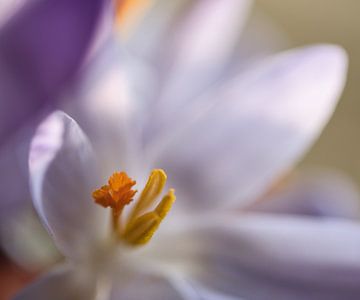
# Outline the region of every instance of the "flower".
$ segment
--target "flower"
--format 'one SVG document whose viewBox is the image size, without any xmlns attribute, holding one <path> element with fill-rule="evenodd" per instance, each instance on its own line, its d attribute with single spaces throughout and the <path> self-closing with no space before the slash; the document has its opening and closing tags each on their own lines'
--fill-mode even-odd
<svg viewBox="0 0 360 300">
<path fill-rule="evenodd" d="M 174 59 L 166 71 L 169 76 L 159 77 L 159 88 L 143 97 L 134 92 L 132 98 L 124 94 L 102 94 L 114 82 L 125 92 L 126 82 L 116 75 L 117 61 L 110 54 L 110 69 L 93 80 L 86 98 L 90 100 L 78 113 L 78 119 L 89 135 L 89 140 L 78 124 L 63 112 L 55 112 L 40 125 L 33 139 L 30 154 L 30 177 L 35 207 L 59 249 L 67 257 L 67 261 L 22 292 L 16 299 L 68 298 L 73 299 L 105 298 L 116 299 L 230 299 L 245 298 L 258 299 L 275 298 L 298 299 L 350 299 L 358 294 L 358 224 L 349 220 L 311 218 L 245 211 L 245 207 L 257 200 L 277 179 L 291 168 L 316 138 L 332 113 L 343 86 L 346 72 L 346 56 L 340 47 L 329 45 L 321 45 L 288 51 L 272 56 L 229 79 L 211 72 L 211 79 L 202 77 L 198 86 L 197 76 L 212 59 L 191 59 L 194 53 L 209 53 L 205 51 L 192 51 L 192 46 L 207 46 L 211 40 L 204 43 L 187 43 L 184 51 L 179 51 L 182 60 Z M 169 186 L 175 188 L 177 200 L 169 215 L 159 221 L 164 212 L 161 203 L 168 207 L 173 201 L 171 190 L 160 202 L 154 203 L 156 197 L 149 198 L 157 207 L 135 217 L 134 222 L 123 223 L 124 219 L 132 221 L 132 214 L 143 197 L 133 201 L 133 177 L 146 195 L 147 187 L 164 186 L 164 173 L 159 168 L 164 169 L 168 175 Z M 121 69 L 122 77 L 131 82 L 127 67 Z M 105 101 L 113 96 L 118 100 L 108 105 Z M 182 95 L 183 86 L 192 88 Z M 141 91 L 152 91 L 146 85 Z M 150 172 L 149 185 L 144 184 Z M 152 180 L 152 175 L 162 179 Z M 110 207 L 113 214 L 106 214 Z"/>
<path fill-rule="evenodd" d="M 91 143 L 75 121 L 62 112 L 54 112 L 39 127 L 33 139 L 30 154 L 30 175 L 35 207 L 59 249 L 67 258 L 67 262 L 26 289 L 17 299 L 38 298 L 50 298 L 58 294 L 72 299 L 98 297 L 113 299 L 191 299 L 240 298 L 264 299 L 268 297 L 293 299 L 348 298 L 358 293 L 357 280 L 359 256 L 353 253 L 359 242 L 355 234 L 359 225 L 351 221 L 332 219 L 320 221 L 316 218 L 238 211 L 255 200 L 268 189 L 279 176 L 289 170 L 317 136 L 332 112 L 343 86 L 346 72 L 346 56 L 340 47 L 329 45 L 319 45 L 288 51 L 272 56 L 231 80 L 220 84 L 207 93 L 186 105 L 177 104 L 180 109 L 169 117 L 167 113 L 175 103 L 153 103 L 154 110 L 140 110 L 135 101 L 128 101 L 124 120 L 115 112 L 94 125 L 95 119 L 88 125 Z M 170 186 L 175 188 L 178 201 L 157 230 L 150 230 L 155 219 L 153 215 L 166 200 L 149 212 L 151 216 L 139 214 L 133 220 L 131 211 L 127 212 L 129 223 L 118 222 L 126 206 L 132 206 L 134 181 L 126 174 L 130 174 L 143 186 L 150 170 L 155 168 L 143 190 L 161 190 L 165 176 L 158 168 L 164 169 L 168 175 Z M 101 129 L 112 128 L 111 132 L 103 131 L 102 140 L 94 134 L 96 125 Z M 108 227 L 110 219 L 105 209 L 97 204 L 112 208 L 112 226 Z M 171 192 L 162 199 L 173 199 Z M 152 175 L 164 179 L 152 181 Z M 116 173 L 120 168 L 128 173 Z M 116 127 L 112 117 L 121 125 Z M 84 124 L 88 114 L 81 119 Z M 156 197 L 150 197 L 152 205 Z"/>
</svg>

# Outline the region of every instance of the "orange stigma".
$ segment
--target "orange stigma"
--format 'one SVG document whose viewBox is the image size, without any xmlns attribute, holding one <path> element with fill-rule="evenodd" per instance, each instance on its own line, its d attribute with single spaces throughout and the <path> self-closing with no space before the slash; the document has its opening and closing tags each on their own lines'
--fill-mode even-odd
<svg viewBox="0 0 360 300">
<path fill-rule="evenodd" d="M 92 195 L 96 203 L 104 207 L 111 207 L 115 213 L 120 213 L 124 206 L 130 203 L 137 191 L 131 189 L 137 182 L 133 180 L 124 172 L 114 172 L 108 181 L 108 185 L 103 186 L 99 189 L 95 190 Z"/>
</svg>

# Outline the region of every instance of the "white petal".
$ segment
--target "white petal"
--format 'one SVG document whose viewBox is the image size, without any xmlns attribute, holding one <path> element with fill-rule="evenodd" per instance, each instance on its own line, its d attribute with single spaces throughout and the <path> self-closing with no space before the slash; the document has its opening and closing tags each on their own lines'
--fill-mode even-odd
<svg viewBox="0 0 360 300">
<path fill-rule="evenodd" d="M 159 277 L 154 275 L 134 274 L 126 274 L 126 279 L 123 273 L 123 279 L 118 281 L 114 282 L 112 291 L 110 299 L 113 300 L 121 299 L 132 300 L 144 299 L 153 300 L 163 299 L 180 300 L 192 300 L 189 298 L 184 298 L 181 294 L 171 282 L 167 279 L 163 277 Z"/>
<path fill-rule="evenodd" d="M 72 269 L 67 266 L 62 266 L 53 270 L 30 285 L 13 298 L 16 300 L 27 300 L 31 299 L 44 300 L 48 299 L 61 300 L 74 300 L 93 299 L 94 295 L 94 291 L 93 289 L 94 285 L 89 282 L 85 285 L 80 280 Z"/>
<path fill-rule="evenodd" d="M 358 250 L 360 246 L 360 224 L 352 221 L 331 219 L 290 217 L 255 214 L 229 215 L 194 220 L 184 220 L 178 234 L 173 233 L 161 237 L 161 248 L 154 249 L 158 256 L 159 264 L 165 264 L 167 269 L 172 264 L 197 282 L 212 289 L 234 297 L 242 297 L 249 299 L 358 299 L 360 295 L 360 288 L 358 284 L 360 277 L 360 254 Z"/>
<path fill-rule="evenodd" d="M 50 233 L 59 249 L 64 254 L 71 257 L 83 257 L 91 250 L 93 245 L 100 236 L 100 232 L 104 230 L 105 210 L 96 205 L 92 199 L 91 194 L 100 184 L 97 178 L 98 172 L 90 144 L 84 134 L 75 121 L 62 112 L 55 112 L 42 122 L 38 128 L 31 144 L 29 159 L 30 183 L 36 210 Z"/>
<path fill-rule="evenodd" d="M 270 193 L 249 207 L 250 210 L 276 213 L 289 214 L 310 215 L 324 217 L 360 219 L 360 194 L 356 185 L 346 175 L 333 171 L 317 169 L 317 170 L 305 170 L 290 177 L 289 179 L 279 183 Z"/>
<path fill-rule="evenodd" d="M 290 169 L 313 143 L 331 116 L 343 87 L 346 74 L 346 56 L 343 50 L 336 46 L 322 45 L 285 52 L 270 58 L 254 67 L 252 71 L 238 77 L 221 88 L 217 92 L 213 92 L 198 101 L 199 107 L 193 111 L 181 110 L 176 117 L 170 114 L 168 139 L 162 138 L 164 152 L 155 147 L 153 152 L 158 154 L 161 160 L 154 162 L 157 166 L 165 169 L 178 193 L 179 204 L 185 201 L 181 197 L 191 200 L 192 209 L 197 206 L 210 207 L 239 204 L 254 200 L 267 189 L 281 175 Z M 171 123 L 178 125 L 178 129 L 171 127 Z"/>
</svg>

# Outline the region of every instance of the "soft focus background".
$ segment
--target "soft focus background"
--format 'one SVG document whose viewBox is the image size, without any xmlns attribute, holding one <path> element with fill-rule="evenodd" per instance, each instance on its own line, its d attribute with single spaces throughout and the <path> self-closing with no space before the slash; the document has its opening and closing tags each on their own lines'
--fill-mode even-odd
<svg viewBox="0 0 360 300">
<path fill-rule="evenodd" d="M 360 74 L 360 38 L 359 34 L 360 22 L 359 14 L 360 8 L 360 2 L 356 0 L 289 0 L 257 0 L 255 7 L 255 13 L 266 14 L 287 37 L 290 47 L 313 43 L 327 42 L 340 44 L 347 50 L 350 59 L 348 81 L 341 101 L 333 117 L 320 138 L 305 159 L 302 164 L 307 165 L 313 164 L 340 169 L 353 176 L 357 183 L 360 183 L 360 161 L 358 157 L 360 150 L 360 137 L 358 133 L 360 126 L 360 86 L 359 82 Z"/>
</svg>

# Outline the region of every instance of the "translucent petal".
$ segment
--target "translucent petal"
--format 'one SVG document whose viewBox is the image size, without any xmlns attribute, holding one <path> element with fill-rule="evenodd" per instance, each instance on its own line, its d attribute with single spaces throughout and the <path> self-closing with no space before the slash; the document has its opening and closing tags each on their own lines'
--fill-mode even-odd
<svg viewBox="0 0 360 300">
<path fill-rule="evenodd" d="M 91 195 L 94 187 L 98 186 L 101 179 L 97 177 L 99 173 L 96 167 L 96 161 L 90 144 L 82 131 L 75 121 L 62 112 L 55 112 L 48 117 L 40 124 L 32 141 L 29 158 L 30 181 L 35 207 L 59 249 L 64 254 L 73 258 L 85 258 L 88 253 L 93 250 L 94 246 L 104 233 L 106 221 L 105 211 L 94 204 Z"/>
<path fill-rule="evenodd" d="M 258 64 L 248 72 L 223 85 L 216 91 L 211 91 L 197 102 L 197 108 L 179 110 L 177 115 L 169 114 L 169 119 L 164 123 L 169 135 L 159 138 L 157 146 L 154 141 L 152 152 L 157 158 L 153 165 L 163 168 L 172 180 L 171 184 L 177 191 L 178 199 L 187 199 L 178 202 L 189 204 L 193 210 L 197 206 L 204 208 L 217 207 L 244 203 L 255 200 L 276 180 L 293 166 L 317 138 L 333 112 L 345 82 L 347 61 L 344 51 L 337 46 L 320 45 L 290 51 L 278 54 Z"/>
<path fill-rule="evenodd" d="M 153 259 L 169 270 L 171 265 L 189 279 L 212 290 L 237 298 L 254 299 L 331 299 L 357 299 L 360 294 L 359 282 L 360 276 L 360 255 L 358 250 L 360 245 L 359 223 L 347 220 L 323 218 L 291 216 L 282 215 L 278 216 L 262 214 L 229 214 L 205 216 L 183 220 L 182 226 L 163 235 L 158 243 L 162 248 L 152 248 Z"/>
</svg>

